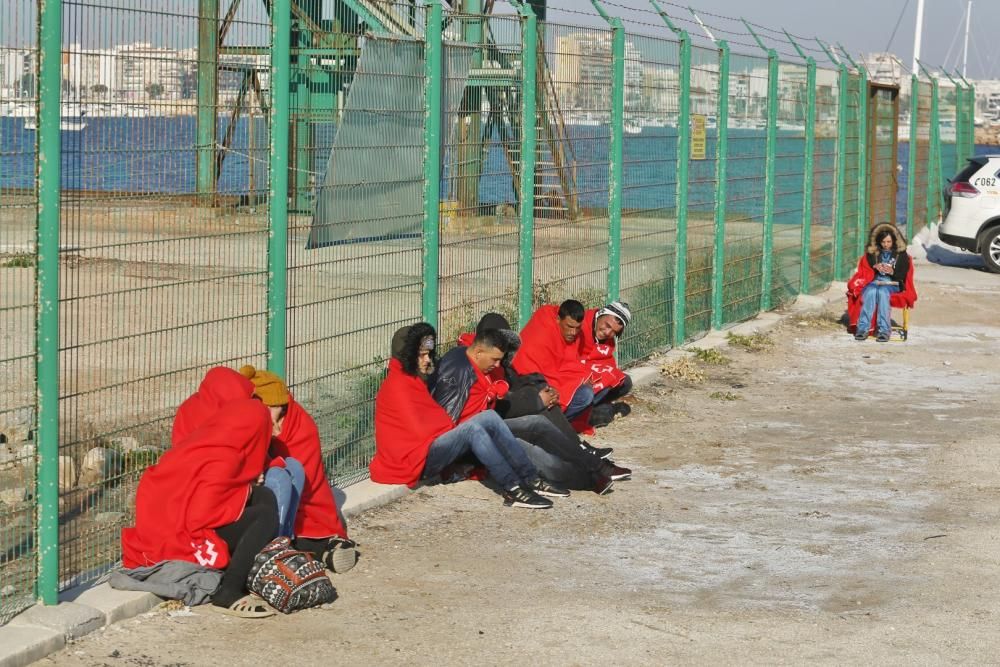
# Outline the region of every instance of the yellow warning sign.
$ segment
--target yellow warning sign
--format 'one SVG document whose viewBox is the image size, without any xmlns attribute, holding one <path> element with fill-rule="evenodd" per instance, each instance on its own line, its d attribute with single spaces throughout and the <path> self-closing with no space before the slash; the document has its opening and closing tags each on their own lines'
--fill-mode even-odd
<svg viewBox="0 0 1000 667">
<path fill-rule="evenodd" d="M 702 160 L 706 159 L 706 116 L 702 114 L 691 114 L 691 137 L 690 160 Z"/>
</svg>

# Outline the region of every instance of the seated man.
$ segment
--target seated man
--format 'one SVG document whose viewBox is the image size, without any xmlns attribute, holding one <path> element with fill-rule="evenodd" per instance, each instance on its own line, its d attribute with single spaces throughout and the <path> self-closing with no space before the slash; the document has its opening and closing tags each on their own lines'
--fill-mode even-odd
<svg viewBox="0 0 1000 667">
<path fill-rule="evenodd" d="M 571 421 L 590 407 L 590 401 L 570 402 L 581 388 L 587 397 L 592 397 L 590 370 L 583 364 L 579 352 L 579 335 L 584 317 L 584 306 L 576 300 L 567 300 L 558 306 L 552 305 L 542 305 L 533 315 L 521 333 L 522 344 L 513 361 L 513 368 L 520 374 L 540 374 L 557 393 L 559 405 Z"/>
<path fill-rule="evenodd" d="M 599 309 L 589 309 L 585 313 L 580 335 L 580 355 L 591 372 L 592 408 L 590 423 L 596 426 L 609 424 L 617 414 L 625 417 L 630 411 L 629 406 L 623 402 L 615 403 L 616 400 L 628 394 L 632 387 L 631 378 L 618 367 L 614 354 L 617 339 L 631 320 L 631 313 L 626 302 L 614 301 Z M 586 388 L 581 388 L 573 399 L 585 403 L 588 398 Z"/>
<path fill-rule="evenodd" d="M 538 494 L 550 494 L 554 489 L 541 478 L 517 441 L 496 412 L 486 411 L 471 416 L 458 425 L 431 396 L 426 383 L 434 367 L 435 330 L 430 324 L 421 323 L 399 329 L 393 336 L 388 373 L 375 398 L 375 455 L 369 467 L 372 480 L 378 483 L 416 485 L 420 480 L 435 477 L 448 465 L 469 452 L 475 455 L 502 488 L 505 503 L 509 506 L 531 508 L 551 508 L 552 502 Z"/>
<path fill-rule="evenodd" d="M 297 500 L 297 509 L 287 517 L 292 521 L 291 531 L 295 536 L 294 544 L 297 549 L 311 552 L 332 571 L 342 573 L 352 568 L 357 559 L 356 546 L 349 538 L 338 511 L 323 461 L 318 432 L 314 421 L 288 391 L 284 383 L 277 375 L 245 365 L 239 372 L 223 367 L 210 369 L 199 386 L 198 391 L 183 402 L 175 416 L 171 439 L 175 446 L 210 417 L 226 402 L 238 398 L 256 397 L 278 412 L 281 419 L 280 430 L 274 434 L 270 444 L 270 454 L 277 463 L 264 476 L 268 487 L 277 490 L 293 490 L 297 479 L 299 489 L 293 492 Z"/>
<path fill-rule="evenodd" d="M 515 436 L 550 455 L 541 457 L 533 448 L 528 448 L 529 455 L 547 479 L 579 489 L 587 489 L 602 494 L 610 490 L 612 480 L 628 479 L 630 471 L 602 458 L 610 454 L 611 449 L 597 450 L 581 440 L 557 405 L 557 395 L 539 374 L 523 376 L 510 367 L 510 361 L 520 346 L 520 339 L 503 316 L 492 312 L 481 319 L 475 334 L 463 334 L 459 339 L 460 347 L 455 348 L 442 358 L 437 374 L 437 381 L 432 394 L 452 415 L 463 413 L 478 405 L 476 386 L 461 380 L 473 369 L 478 369 L 487 380 L 510 390 L 493 401 L 492 408 L 501 415 Z M 493 345 L 504 354 L 498 363 L 493 364 L 494 354 L 478 354 L 477 347 Z"/>
</svg>

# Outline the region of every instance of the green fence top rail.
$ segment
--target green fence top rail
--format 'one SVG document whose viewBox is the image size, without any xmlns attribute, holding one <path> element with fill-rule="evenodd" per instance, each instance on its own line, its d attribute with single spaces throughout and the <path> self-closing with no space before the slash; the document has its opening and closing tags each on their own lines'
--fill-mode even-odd
<svg viewBox="0 0 1000 667">
<path fill-rule="evenodd" d="M 800 57 L 804 60 L 808 62 L 811 60 L 813 60 L 813 64 L 815 64 L 814 60 L 809 56 L 807 55 L 795 39 L 786 30 L 782 29 L 782 32 L 785 34 L 788 41 L 796 51 Z"/>
<path fill-rule="evenodd" d="M 848 61 L 854 69 L 860 73 L 862 72 L 862 67 L 853 59 L 848 51 L 838 42 L 837 45 L 840 51 Z"/>
<path fill-rule="evenodd" d="M 834 54 L 831 49 L 818 38 L 813 38 L 816 42 L 821 48 L 825 54 L 832 64 L 839 67 L 843 67 L 843 64 Z"/>
<path fill-rule="evenodd" d="M 687 37 L 687 32 L 684 30 L 677 27 L 666 13 L 655 0 L 650 0 L 651 4 L 671 31 L 680 38 L 683 39 Z"/>
<path fill-rule="evenodd" d="M 769 49 L 764 43 L 757 33 L 745 19 L 741 17 L 740 20 L 745 26 L 761 49 L 766 52 L 769 52 Z"/>
</svg>

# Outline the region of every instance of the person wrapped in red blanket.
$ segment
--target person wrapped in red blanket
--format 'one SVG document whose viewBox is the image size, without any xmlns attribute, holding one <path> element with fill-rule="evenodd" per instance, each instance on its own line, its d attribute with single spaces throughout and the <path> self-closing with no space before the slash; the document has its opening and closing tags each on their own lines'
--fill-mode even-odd
<svg viewBox="0 0 1000 667">
<path fill-rule="evenodd" d="M 544 305 L 537 309 L 521 332 L 521 346 L 514 357 L 513 366 L 518 373 L 524 375 L 535 373 L 542 375 L 549 386 L 556 391 L 559 405 L 571 421 L 589 409 L 591 401 L 572 401 L 580 389 L 592 396 L 592 376 L 590 370 L 583 364 L 579 351 L 579 335 L 584 316 L 583 304 L 575 300 L 567 300 L 558 306 Z"/>
<path fill-rule="evenodd" d="M 274 423 L 271 412 L 260 400 L 244 397 L 226 402 L 164 454 L 144 472 L 137 489 L 135 504 L 135 525 L 122 530 L 123 565 L 129 569 L 174 560 L 187 561 L 204 567 L 225 570 L 220 586 L 212 598 L 213 605 L 249 616 L 273 615 L 245 594 L 245 581 L 254 558 L 273 536 L 277 526 L 277 512 L 274 496 L 268 489 L 254 485 L 262 472 Z"/>
<path fill-rule="evenodd" d="M 305 480 L 294 521 L 295 548 L 312 553 L 334 572 L 347 572 L 357 560 L 356 546 L 349 538 L 336 504 L 323 462 L 318 430 L 311 416 L 294 398 L 277 375 L 247 365 L 238 372 L 224 367 L 209 369 L 197 392 L 183 402 L 175 417 L 171 439 L 174 444 L 201 423 L 226 401 L 238 397 L 256 396 L 270 406 L 282 408 L 281 431 L 271 440 L 270 451 L 273 465 L 282 466 L 285 459 L 293 459 L 301 465 Z"/>
<path fill-rule="evenodd" d="M 541 509 L 553 507 L 551 501 L 538 495 L 548 487 L 496 411 L 484 410 L 470 415 L 460 423 L 456 422 L 463 406 L 459 405 L 454 417 L 432 398 L 427 382 L 433 372 L 436 332 L 430 324 L 424 322 L 398 329 L 392 339 L 388 373 L 375 398 L 375 454 L 369 466 L 372 481 L 385 484 L 405 484 L 413 488 L 421 481 L 439 477 L 443 471 L 461 458 L 472 454 L 487 469 L 491 477 L 501 486 L 504 502 L 507 506 Z"/>
<path fill-rule="evenodd" d="M 848 282 L 848 311 L 849 331 L 853 331 L 857 341 L 866 340 L 874 327 L 877 342 L 888 342 L 891 330 L 891 306 L 912 307 L 917 297 L 914 285 L 912 260 L 907 253 L 904 239 L 893 224 L 883 223 L 872 228 L 866 253 L 859 258 L 857 270 Z"/>
<path fill-rule="evenodd" d="M 590 423 L 596 426 L 607 425 L 618 415 L 627 416 L 631 408 L 625 403 L 616 401 L 631 392 L 632 385 L 631 378 L 619 368 L 615 357 L 616 341 L 630 322 L 632 316 L 627 302 L 614 301 L 601 308 L 586 310 L 581 328 L 579 352 L 584 364 L 590 369 L 592 380 L 591 385 L 593 392 Z"/>
</svg>

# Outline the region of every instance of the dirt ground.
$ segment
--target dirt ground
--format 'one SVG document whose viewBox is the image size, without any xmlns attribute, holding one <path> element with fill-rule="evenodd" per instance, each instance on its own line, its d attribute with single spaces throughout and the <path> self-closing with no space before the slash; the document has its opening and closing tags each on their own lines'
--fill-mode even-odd
<svg viewBox="0 0 1000 667">
<path fill-rule="evenodd" d="M 1000 449 L 996 438 L 1000 428 L 1000 277 L 969 270 L 919 265 L 920 297 L 908 343 L 857 343 L 833 323 L 841 304 L 830 307 L 825 316 L 791 316 L 769 336 L 775 345 L 759 352 L 724 346 L 725 364 L 696 363 L 706 380 L 664 377 L 636 391 L 632 415 L 600 431 L 598 441 L 616 445 L 616 458 L 636 472 L 606 497 L 577 491 L 550 511 L 508 510 L 493 492 L 475 482 L 429 487 L 353 521 L 352 534 L 362 545 L 363 559 L 352 573 L 334 577 L 340 598 L 329 607 L 262 621 L 236 620 L 199 607 L 191 616 L 152 612 L 79 640 L 41 664 L 74 665 L 255 665 L 321 663 L 370 664 L 508 664 L 518 661 L 542 665 L 879 663 L 884 664 L 993 663 L 1000 650 Z"/>
</svg>

